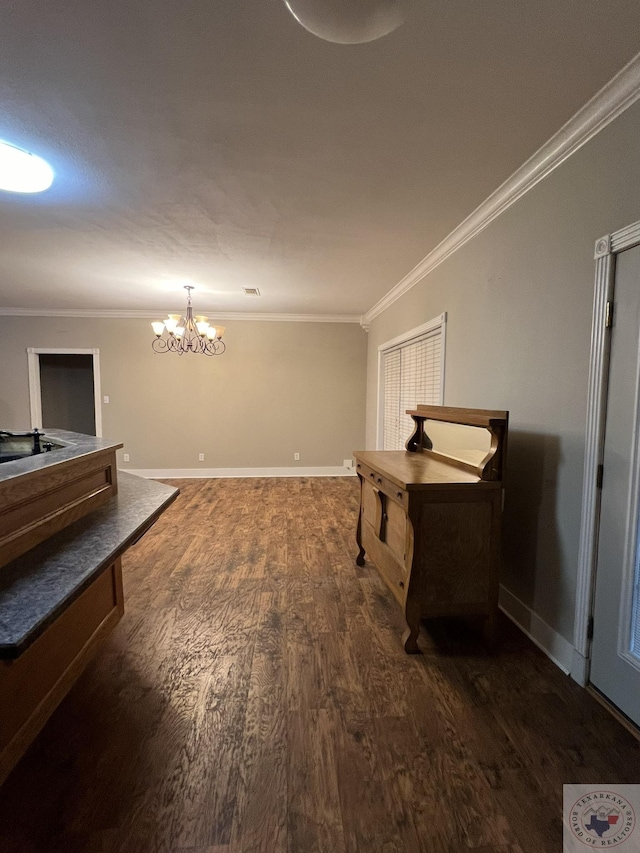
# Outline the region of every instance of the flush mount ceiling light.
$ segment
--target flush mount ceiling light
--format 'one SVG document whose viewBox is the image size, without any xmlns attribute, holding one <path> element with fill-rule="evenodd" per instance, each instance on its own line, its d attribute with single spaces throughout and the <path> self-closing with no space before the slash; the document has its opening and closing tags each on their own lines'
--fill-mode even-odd
<svg viewBox="0 0 640 853">
<path fill-rule="evenodd" d="M 41 192 L 49 188 L 53 182 L 54 174 L 50 165 L 43 159 L 25 150 L 0 140 L 0 190 L 21 193 L 36 193 Z"/>
<path fill-rule="evenodd" d="M 152 327 L 156 337 L 152 342 L 152 347 L 155 353 L 175 352 L 179 355 L 190 352 L 211 356 L 223 354 L 226 348 L 222 338 L 226 327 L 219 325 L 211 326 L 207 317 L 198 315 L 194 319 L 191 301 L 191 292 L 194 288 L 190 285 L 185 285 L 188 295 L 187 311 L 184 318 L 180 315 L 169 315 L 165 321 L 152 322 Z"/>
<path fill-rule="evenodd" d="M 304 28 L 320 38 L 334 43 L 351 44 L 369 42 L 385 36 L 400 26 L 406 20 L 402 0 L 284 0 L 289 11 Z"/>
</svg>

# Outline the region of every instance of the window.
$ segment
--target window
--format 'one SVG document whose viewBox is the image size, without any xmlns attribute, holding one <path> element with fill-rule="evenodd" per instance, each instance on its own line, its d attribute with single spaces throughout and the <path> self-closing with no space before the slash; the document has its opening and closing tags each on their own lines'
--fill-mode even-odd
<svg viewBox="0 0 640 853">
<path fill-rule="evenodd" d="M 419 404 L 441 405 L 443 401 L 444 347 L 446 315 L 442 314 L 433 320 L 379 347 L 379 380 L 378 449 L 391 450 L 403 450 L 406 441 L 413 431 L 413 421 L 405 412 Z"/>
</svg>

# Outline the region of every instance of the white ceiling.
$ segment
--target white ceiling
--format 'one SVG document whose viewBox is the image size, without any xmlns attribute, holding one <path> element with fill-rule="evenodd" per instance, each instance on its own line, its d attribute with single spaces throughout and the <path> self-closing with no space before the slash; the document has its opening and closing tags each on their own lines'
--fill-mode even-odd
<svg viewBox="0 0 640 853">
<path fill-rule="evenodd" d="M 379 42 L 341 46 L 317 39 L 298 25 L 281 0 L 110 0 L 101 3 L 82 0 L 13 0 L 4 6 L 0 40 L 0 137 L 48 158 L 58 177 L 49 192 L 33 197 L 0 193 L 0 307 L 36 309 L 147 309 L 158 312 L 183 307 L 182 281 L 195 283 L 194 302 L 199 310 L 341 314 L 361 314 L 370 308 L 611 78 L 639 50 L 640 4 L 635 0 L 413 0 L 406 24 Z M 244 297 L 242 286 L 259 287 L 261 299 Z"/>
</svg>

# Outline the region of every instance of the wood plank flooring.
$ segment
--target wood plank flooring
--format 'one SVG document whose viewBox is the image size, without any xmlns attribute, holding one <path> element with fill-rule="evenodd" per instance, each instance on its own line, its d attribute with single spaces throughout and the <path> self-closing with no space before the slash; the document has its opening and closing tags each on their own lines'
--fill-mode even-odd
<svg viewBox="0 0 640 853">
<path fill-rule="evenodd" d="M 433 622 L 420 636 L 423 657 L 405 656 L 400 641 L 403 625 L 398 606 L 370 564 L 356 568 L 354 533 L 358 500 L 355 479 L 179 480 L 182 496 L 124 560 L 126 613 L 120 624 L 0 791 L 0 850 L 4 853 L 393 853 L 543 853 L 561 850 L 562 783 L 640 783 L 640 745 L 597 702 L 556 668 L 504 619 L 499 653 L 487 658 L 473 626 Z"/>
</svg>

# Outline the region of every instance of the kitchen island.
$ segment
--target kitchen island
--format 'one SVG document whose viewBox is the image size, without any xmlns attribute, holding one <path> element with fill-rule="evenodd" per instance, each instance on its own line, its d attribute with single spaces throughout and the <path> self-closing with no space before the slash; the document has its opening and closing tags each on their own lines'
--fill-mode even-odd
<svg viewBox="0 0 640 853">
<path fill-rule="evenodd" d="M 116 451 L 122 444 L 96 437 L 60 430 L 48 430 L 43 433 L 24 433 L 33 436 L 34 450 L 23 458 L 16 458 L 0 465 L 0 567 L 103 504 L 117 493 Z M 46 442 L 52 446 L 50 452 L 34 451 Z M 6 443 L 7 430 L 0 430 L 0 447 Z"/>
<path fill-rule="evenodd" d="M 175 488 L 120 472 L 117 491 L 95 508 L 69 523 L 63 528 L 3 565 L 0 553 L 0 783 L 4 780 L 49 717 L 77 679 L 103 639 L 109 634 L 124 612 L 121 567 L 121 557 L 153 524 L 179 494 Z M 49 470 L 58 485 L 65 461 L 83 456 L 89 446 L 77 440 L 76 447 L 4 464 L 0 473 L 0 484 L 14 478 L 13 491 L 21 487 L 20 478 L 32 471 Z M 53 458 L 64 455 L 62 470 Z M 105 440 L 86 437 L 90 443 Z M 100 452 L 108 448 L 92 446 Z"/>
</svg>

